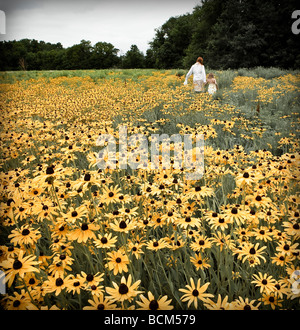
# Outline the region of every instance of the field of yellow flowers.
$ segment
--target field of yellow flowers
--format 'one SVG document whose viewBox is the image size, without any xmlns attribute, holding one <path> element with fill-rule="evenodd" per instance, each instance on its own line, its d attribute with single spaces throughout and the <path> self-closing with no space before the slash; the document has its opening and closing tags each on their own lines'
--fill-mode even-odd
<svg viewBox="0 0 300 330">
<path fill-rule="evenodd" d="M 252 72 L 222 71 L 215 73 L 220 89 L 212 97 L 208 93 L 194 94 L 191 84 L 184 86 L 183 72 L 138 70 L 87 71 L 1 74 L 1 120 L 0 159 L 1 201 L 0 263 L 1 275 L 1 309 L 144 309 L 148 310 L 225 309 L 299 309 L 300 286 L 299 168 L 299 108 L 300 74 L 288 72 L 270 77 L 262 77 Z M 100 134 L 110 134 L 118 140 L 120 125 L 126 125 L 128 134 L 142 134 L 150 139 L 151 134 L 203 134 L 205 138 L 204 158 L 205 172 L 201 180 L 193 181 L 185 179 L 185 168 L 155 169 L 98 169 L 97 158 L 101 147 L 96 145 Z"/>
</svg>

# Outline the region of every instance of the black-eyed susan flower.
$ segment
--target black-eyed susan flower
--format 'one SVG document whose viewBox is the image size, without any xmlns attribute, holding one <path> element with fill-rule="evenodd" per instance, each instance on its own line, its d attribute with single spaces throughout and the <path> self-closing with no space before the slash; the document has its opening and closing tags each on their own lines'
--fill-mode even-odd
<svg viewBox="0 0 300 330">
<path fill-rule="evenodd" d="M 132 253 L 133 257 L 134 255 L 136 259 L 140 259 L 143 253 L 145 252 L 142 249 L 145 244 L 146 243 L 140 242 L 129 241 L 127 251 Z"/>
<path fill-rule="evenodd" d="M 209 282 L 205 283 L 202 287 L 200 284 L 200 279 L 198 279 L 197 284 L 196 286 L 193 279 L 194 278 L 190 278 L 190 285 L 186 285 L 186 289 L 184 289 L 180 288 L 179 291 L 184 293 L 184 295 L 182 295 L 180 299 L 184 302 L 188 301 L 188 308 L 193 303 L 196 309 L 198 308 L 198 300 L 200 300 L 204 302 L 206 302 L 207 298 L 212 298 L 215 296 L 209 293 L 205 293 L 210 283 Z"/>
<path fill-rule="evenodd" d="M 28 225 L 22 225 L 19 230 L 18 228 L 11 231 L 11 233 L 8 237 L 12 243 L 16 246 L 19 245 L 21 246 L 25 244 L 33 245 L 37 242 L 40 237 L 41 239 L 41 234 L 39 230 L 38 229 L 34 229 L 32 226 Z"/>
<path fill-rule="evenodd" d="M 3 304 L 5 309 L 8 310 L 37 310 L 38 308 L 32 303 L 31 298 L 28 292 L 25 291 L 25 289 L 22 289 L 20 293 L 15 291 L 12 295 L 5 297 L 4 300 Z"/>
<path fill-rule="evenodd" d="M 87 211 L 84 205 L 82 205 L 76 208 L 72 207 L 70 207 L 70 208 L 66 214 L 63 214 L 63 216 L 67 222 L 69 222 L 72 224 L 76 222 L 77 220 L 82 218 L 86 216 L 87 215 Z"/>
<path fill-rule="evenodd" d="M 248 298 L 244 298 L 240 296 L 239 297 L 239 298 L 234 300 L 233 304 L 232 302 L 233 308 L 231 309 L 238 310 L 258 310 L 260 305 L 261 305 L 261 302 L 256 302 L 256 300 L 251 300 Z"/>
<path fill-rule="evenodd" d="M 234 223 L 234 222 L 238 225 L 240 225 L 244 223 L 247 218 L 247 211 L 242 209 L 241 209 L 240 205 L 229 205 L 225 207 L 227 208 L 223 210 L 222 215 L 226 222 L 227 221 L 229 223 Z"/>
<path fill-rule="evenodd" d="M 270 293 L 263 293 L 261 299 L 264 305 L 270 305 L 273 310 L 278 306 L 278 307 L 282 307 L 282 301 L 284 300 L 280 300 L 276 293 L 272 292 Z"/>
<path fill-rule="evenodd" d="M 187 229 L 187 227 L 192 227 L 199 228 L 201 225 L 201 219 L 188 215 L 184 217 L 180 217 L 176 220 L 176 224 L 177 224 L 185 229 Z"/>
<path fill-rule="evenodd" d="M 253 236 L 254 236 L 256 240 L 261 240 L 265 242 L 270 241 L 272 241 L 272 233 L 267 229 L 269 228 L 265 226 L 261 226 L 258 228 L 254 228 L 253 231 Z"/>
<path fill-rule="evenodd" d="M 99 229 L 99 225 L 92 223 L 82 222 L 84 223 L 79 224 L 79 226 L 75 229 L 71 230 L 68 234 L 68 237 L 69 239 L 74 241 L 75 240 L 79 243 L 84 242 L 84 243 L 89 239 L 96 239 L 95 232 L 96 231 Z"/>
<path fill-rule="evenodd" d="M 285 229 L 284 230 L 288 235 L 294 237 L 295 241 L 296 240 L 300 238 L 300 226 L 299 221 L 295 220 L 291 220 L 293 221 L 284 221 L 282 224 Z"/>
<path fill-rule="evenodd" d="M 195 266 L 196 270 L 202 269 L 203 270 L 208 268 L 212 266 L 208 263 L 209 259 L 205 257 L 202 257 L 200 253 L 199 253 L 192 256 L 190 258 L 191 263 Z"/>
<path fill-rule="evenodd" d="M 227 217 L 223 217 L 222 214 L 221 214 L 216 217 L 212 217 L 209 221 L 209 226 L 210 224 L 211 228 L 216 230 L 221 229 L 223 231 L 228 228 L 228 226 L 230 223 L 230 219 Z M 212 213 L 215 214 L 215 212 Z"/>
<path fill-rule="evenodd" d="M 94 295 L 93 298 L 94 299 L 89 299 L 88 302 L 91 305 L 85 306 L 84 305 L 83 310 L 116 310 L 118 309 L 116 304 L 115 304 L 109 299 L 103 295 L 99 295 L 99 296 Z"/>
<path fill-rule="evenodd" d="M 243 257 L 243 262 L 247 261 L 245 260 L 249 260 L 254 261 L 249 264 L 251 265 L 260 264 L 261 258 L 265 263 L 266 261 L 265 255 L 264 257 L 263 254 L 265 249 L 266 251 L 267 247 L 265 246 L 259 247 L 259 243 L 254 244 L 246 242 L 243 243 L 241 249 L 239 252 L 240 256 Z"/>
<path fill-rule="evenodd" d="M 97 284 L 99 285 L 94 285 L 86 286 L 84 289 L 87 291 L 92 292 L 90 293 L 94 296 L 102 296 L 104 292 L 103 287 L 104 289 L 104 286 Z"/>
<path fill-rule="evenodd" d="M 294 254 L 287 254 L 282 252 L 279 252 L 275 253 L 274 257 L 271 257 L 272 263 L 277 264 L 275 265 L 283 267 L 290 264 L 291 264 L 294 259 L 295 259 L 293 255 Z"/>
<path fill-rule="evenodd" d="M 68 283 L 67 281 L 66 291 L 68 292 L 72 292 L 72 294 L 76 293 L 79 294 L 81 293 L 81 289 L 82 291 L 85 287 L 86 286 L 84 278 L 83 279 L 80 275 L 76 274 L 76 276 L 72 275 L 70 277 Z"/>
<path fill-rule="evenodd" d="M 110 295 L 109 297 L 110 301 L 115 302 L 115 301 L 122 302 L 126 300 L 130 301 L 139 294 L 144 292 L 142 291 L 136 290 L 140 284 L 141 280 L 138 280 L 132 284 L 132 276 L 130 273 L 127 279 L 123 276 L 122 277 L 119 286 L 116 282 L 112 282 L 113 287 L 106 287 L 106 292 Z"/>
<path fill-rule="evenodd" d="M 198 235 L 196 236 L 195 237 L 195 242 L 191 242 L 190 245 L 191 249 L 196 252 L 205 251 L 203 250 L 207 249 L 211 248 L 212 244 L 211 242 L 212 238 L 202 235 Z"/>
<path fill-rule="evenodd" d="M 79 276 L 78 274 L 78 278 L 81 279 L 83 279 L 85 282 L 85 287 L 88 287 L 93 285 L 97 286 L 98 284 L 104 280 L 104 273 L 96 272 L 98 273 L 93 274 L 89 273 L 87 274 L 83 271 L 82 270 Z"/>
<path fill-rule="evenodd" d="M 70 275 L 65 277 L 64 276 L 60 277 L 48 276 L 48 279 L 43 282 L 43 287 L 46 293 L 53 293 L 57 296 L 69 285 Z"/>
<path fill-rule="evenodd" d="M 112 233 L 106 233 L 103 235 L 98 234 L 97 239 L 96 238 L 93 242 L 97 248 L 100 248 L 107 249 L 115 247 L 115 243 L 117 242 L 117 238 L 116 236 L 112 236 Z"/>
<path fill-rule="evenodd" d="M 146 241 L 146 245 L 148 250 L 152 250 L 156 251 L 161 249 L 169 247 L 168 246 L 168 244 L 164 238 L 162 238 L 158 240 L 154 239 L 147 242 Z"/>
<path fill-rule="evenodd" d="M 104 265 L 110 270 L 113 270 L 113 274 L 115 275 L 119 273 L 126 272 L 128 272 L 128 268 L 127 265 L 129 264 L 129 260 L 126 254 L 120 250 L 117 251 L 107 252 L 107 256 L 109 256 L 106 258 L 108 262 Z"/>
<path fill-rule="evenodd" d="M 103 189 L 101 197 L 101 202 L 108 204 L 119 201 L 120 192 L 122 191 L 120 189 L 117 184 L 116 186 L 112 186 L 110 187 L 104 186 Z"/>
<path fill-rule="evenodd" d="M 238 187 L 248 185 L 250 186 L 254 181 L 255 176 L 252 174 L 246 171 L 242 173 L 240 173 L 238 174 L 235 179 Z"/>
<path fill-rule="evenodd" d="M 116 232 L 120 232 L 127 233 L 132 230 L 135 229 L 135 225 L 134 222 L 129 219 L 121 219 L 120 221 L 116 220 L 115 219 L 114 223 L 110 223 L 110 225 L 109 225 L 112 230 Z"/>
<path fill-rule="evenodd" d="M 139 299 L 142 301 L 140 301 L 135 302 L 140 306 L 137 310 L 171 310 L 175 307 L 169 304 L 172 302 L 172 298 L 168 300 L 168 296 L 164 296 L 156 300 L 154 296 L 149 290 L 146 297 L 143 295 L 139 295 Z"/>
<path fill-rule="evenodd" d="M 17 275 L 23 278 L 26 273 L 37 272 L 41 271 L 38 268 L 34 267 L 40 263 L 34 259 L 36 259 L 36 256 L 32 255 L 24 256 L 24 251 L 20 250 L 18 255 L 17 258 L 8 257 L 7 259 L 1 262 L 0 266 L 7 270 L 1 275 L 5 276 L 5 281 L 9 283 L 8 284 L 9 288 L 12 284 L 16 276 Z"/>
<path fill-rule="evenodd" d="M 232 240 L 230 235 L 227 235 L 223 232 L 217 231 L 219 232 L 213 233 L 213 237 L 211 238 L 211 242 L 215 243 L 215 245 L 220 247 L 220 251 L 222 251 L 224 249 L 233 250 L 235 246 L 234 240 Z"/>
<path fill-rule="evenodd" d="M 256 284 L 256 287 L 259 287 L 261 293 L 265 292 L 266 293 L 268 294 L 275 291 L 275 286 L 276 282 L 272 275 L 268 275 L 267 273 L 263 274 L 260 272 L 257 274 L 253 274 L 253 278 L 255 279 L 250 282 Z"/>
<path fill-rule="evenodd" d="M 222 297 L 219 293 L 218 295 L 218 298 L 216 302 L 209 298 L 207 298 L 204 304 L 205 307 L 210 310 L 231 310 L 232 308 L 232 304 L 228 302 L 228 296 L 225 296 L 223 300 L 222 301 Z"/>
<path fill-rule="evenodd" d="M 296 254 L 300 252 L 300 249 L 296 248 L 299 246 L 299 243 L 294 243 L 294 244 L 289 240 L 283 240 L 279 242 L 276 248 L 276 252 L 277 251 L 290 256 L 292 254 Z"/>
</svg>

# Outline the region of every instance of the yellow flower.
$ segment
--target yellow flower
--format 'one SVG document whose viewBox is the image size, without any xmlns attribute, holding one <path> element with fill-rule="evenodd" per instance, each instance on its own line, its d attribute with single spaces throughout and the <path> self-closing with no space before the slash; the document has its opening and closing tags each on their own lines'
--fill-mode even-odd
<svg viewBox="0 0 300 330">
<path fill-rule="evenodd" d="M 179 291 L 184 293 L 184 294 L 180 299 L 184 302 L 188 301 L 188 308 L 193 302 L 196 309 L 198 308 L 198 300 L 205 302 L 207 301 L 207 298 L 214 297 L 214 295 L 205 292 L 210 283 L 208 282 L 203 285 L 204 286 L 200 286 L 200 279 L 198 279 L 197 284 L 196 286 L 192 277 L 190 280 L 191 285 L 186 285 L 186 289 L 179 289 Z"/>
<path fill-rule="evenodd" d="M 9 234 L 8 238 L 11 238 L 11 244 L 12 242 L 15 246 L 19 245 L 21 246 L 25 244 L 29 244 L 32 245 L 36 243 L 41 236 L 40 231 L 28 225 L 22 225 L 20 229 L 16 229 L 12 230 L 10 236 Z"/>
<path fill-rule="evenodd" d="M 260 293 L 264 292 L 268 294 L 275 291 L 275 280 L 270 274 L 268 277 L 268 274 L 262 274 L 260 271 L 257 276 L 257 274 L 254 274 L 253 276 L 254 280 L 250 282 L 256 284 L 256 286 L 260 288 Z"/>
<path fill-rule="evenodd" d="M 113 287 L 106 287 L 106 292 L 110 295 L 109 299 L 114 302 L 115 301 L 124 302 L 122 301 L 128 300 L 129 302 L 136 296 L 141 293 L 143 292 L 141 291 L 136 290 L 140 284 L 141 280 L 136 281 L 132 285 L 132 277 L 130 273 L 127 280 L 123 275 L 122 277 L 119 285 L 113 281 L 113 283 L 112 281 Z"/>
<path fill-rule="evenodd" d="M 118 251 L 108 252 L 107 253 L 108 256 L 107 259 L 109 262 L 104 266 L 106 267 L 110 270 L 113 270 L 113 274 L 116 275 L 119 273 L 126 272 L 128 272 L 128 268 L 127 265 L 129 264 L 129 260 L 126 254 L 121 252 L 119 249 Z"/>
<path fill-rule="evenodd" d="M 74 230 L 70 231 L 67 236 L 71 240 L 77 240 L 78 243 L 84 242 L 84 243 L 89 239 L 96 239 L 96 237 L 94 231 L 98 230 L 99 228 L 100 227 L 96 224 L 92 223 L 87 223 L 85 222 L 81 224 L 80 223 L 79 227 Z"/>
<path fill-rule="evenodd" d="M 20 251 L 17 258 L 17 259 L 10 257 L 0 263 L 0 266 L 6 269 L 8 269 L 1 275 L 4 276 L 5 274 L 5 281 L 9 283 L 8 284 L 9 288 L 12 284 L 14 280 L 16 275 L 19 275 L 22 279 L 26 273 L 37 272 L 41 271 L 33 266 L 40 264 L 38 263 L 40 262 L 36 261 L 35 262 L 36 256 L 31 255 L 23 257 L 25 251 L 21 250 Z"/>
<path fill-rule="evenodd" d="M 172 300 L 172 299 L 166 300 L 169 298 L 166 295 L 157 300 L 156 300 L 153 295 L 149 290 L 148 294 L 148 298 L 147 299 L 144 295 L 140 295 L 139 298 L 142 300 L 135 302 L 141 307 L 137 309 L 140 310 L 172 310 L 174 307 L 171 305 L 170 304 Z"/>
</svg>

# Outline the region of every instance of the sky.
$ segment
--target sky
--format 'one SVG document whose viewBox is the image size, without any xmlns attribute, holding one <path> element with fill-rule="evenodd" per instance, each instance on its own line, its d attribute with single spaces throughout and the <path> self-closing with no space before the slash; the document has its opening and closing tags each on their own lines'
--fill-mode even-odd
<svg viewBox="0 0 300 330">
<path fill-rule="evenodd" d="M 7 40 L 19 40 L 25 38 L 54 43 L 60 42 L 65 48 L 79 43 L 82 39 L 91 41 L 92 45 L 99 41 L 112 43 L 123 55 L 134 44 L 145 53 L 155 35 L 155 29 L 160 27 L 171 17 L 177 16 L 192 12 L 194 7 L 199 4 L 201 0 L 77 0 L 0 0 L 0 10 L 4 11 L 6 24 L 5 34 L 0 34 L 0 41 Z"/>
</svg>

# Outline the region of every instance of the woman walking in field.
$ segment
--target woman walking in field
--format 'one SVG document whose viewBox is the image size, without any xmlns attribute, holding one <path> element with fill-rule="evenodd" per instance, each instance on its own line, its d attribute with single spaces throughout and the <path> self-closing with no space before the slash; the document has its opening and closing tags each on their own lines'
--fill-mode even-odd
<svg viewBox="0 0 300 330">
<path fill-rule="evenodd" d="M 203 92 L 204 90 L 204 86 L 206 82 L 206 77 L 205 68 L 203 64 L 203 59 L 202 57 L 198 57 L 196 63 L 193 65 L 191 67 L 186 76 L 184 83 L 184 85 L 187 85 L 188 81 L 188 79 L 193 73 L 193 80 L 194 88 L 195 92 Z"/>
</svg>

